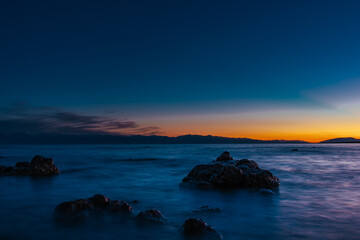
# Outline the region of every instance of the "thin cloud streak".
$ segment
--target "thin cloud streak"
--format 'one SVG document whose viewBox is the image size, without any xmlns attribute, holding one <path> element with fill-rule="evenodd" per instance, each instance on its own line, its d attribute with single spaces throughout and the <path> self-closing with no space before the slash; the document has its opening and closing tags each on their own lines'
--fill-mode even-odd
<svg viewBox="0 0 360 240">
<path fill-rule="evenodd" d="M 96 115 L 84 115 L 72 112 L 65 111 L 57 108 L 49 107 L 36 107 L 30 106 L 25 103 L 19 103 L 6 107 L 0 108 L 0 133 L 5 134 L 23 133 L 34 134 L 47 134 L 51 133 L 64 134 L 99 134 L 122 135 L 129 135 L 133 134 L 146 135 L 160 134 L 159 128 L 154 126 L 142 126 L 133 121 L 121 120 L 114 118 Z"/>
</svg>

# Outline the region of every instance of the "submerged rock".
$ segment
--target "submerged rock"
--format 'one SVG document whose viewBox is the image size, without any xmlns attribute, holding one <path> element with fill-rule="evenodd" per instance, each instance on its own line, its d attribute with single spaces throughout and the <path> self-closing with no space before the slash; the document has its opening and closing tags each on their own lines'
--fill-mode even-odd
<svg viewBox="0 0 360 240">
<path fill-rule="evenodd" d="M 299 151 L 299 149 L 295 148 L 296 149 L 291 149 L 291 151 Z"/>
<path fill-rule="evenodd" d="M 111 211 L 115 211 L 132 212 L 132 207 L 127 203 L 125 201 L 111 200 L 105 196 L 100 194 L 97 194 L 87 199 L 79 199 L 77 200 L 64 202 L 58 205 L 55 209 L 55 213 L 56 217 L 70 217 L 75 215 L 86 210 L 88 211 L 97 210 L 103 211 L 107 210 Z"/>
<path fill-rule="evenodd" d="M 242 160 L 225 160 L 223 161 L 217 160 L 208 164 L 196 165 L 182 181 L 182 185 L 188 185 L 203 188 L 262 188 L 271 189 L 278 188 L 280 184 L 279 179 L 269 171 L 260 168 L 256 162 L 251 160 L 244 159 Z"/>
<path fill-rule="evenodd" d="M 185 222 L 182 227 L 184 235 L 188 237 L 193 237 L 207 239 L 222 239 L 221 235 L 218 234 L 214 228 L 213 228 L 202 220 L 194 218 L 190 218 L 185 221 Z"/>
<path fill-rule="evenodd" d="M 151 222 L 165 223 L 167 222 L 167 218 L 165 218 L 159 210 L 155 209 L 149 209 L 151 210 L 147 210 L 144 212 L 140 212 L 137 216 L 138 219 L 141 220 Z"/>
<path fill-rule="evenodd" d="M 194 209 L 193 212 L 198 212 L 213 213 L 220 212 L 220 209 L 218 208 L 216 208 L 208 206 L 203 206 L 197 209 Z"/>
<path fill-rule="evenodd" d="M 51 176 L 60 173 L 59 169 L 56 166 L 53 162 L 52 158 L 47 158 L 37 155 L 36 155 L 29 164 L 29 162 L 20 162 L 16 163 L 15 168 L 13 167 L 9 167 L 1 166 L 0 169 L 0 175 L 19 175 L 40 176 Z"/>
</svg>

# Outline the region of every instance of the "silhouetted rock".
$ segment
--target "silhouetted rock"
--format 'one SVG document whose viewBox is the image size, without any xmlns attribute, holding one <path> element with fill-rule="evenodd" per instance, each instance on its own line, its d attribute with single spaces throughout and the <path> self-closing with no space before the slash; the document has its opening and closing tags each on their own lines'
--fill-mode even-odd
<svg viewBox="0 0 360 240">
<path fill-rule="evenodd" d="M 194 218 L 190 218 L 185 221 L 185 222 L 182 227 L 184 235 L 188 237 L 200 238 L 205 239 L 222 239 L 222 238 L 216 231 L 216 230 L 202 220 Z"/>
<path fill-rule="evenodd" d="M 58 168 L 54 165 L 52 158 L 46 158 L 38 155 L 33 158 L 31 162 L 20 162 L 16 163 L 15 168 L 13 167 L 7 167 L 0 169 L 0 175 L 20 175 L 41 176 L 51 176 L 59 173 L 60 172 Z"/>
<path fill-rule="evenodd" d="M 233 158 L 231 157 L 229 152 L 225 151 L 218 157 L 217 157 L 216 161 L 222 161 L 233 160 Z"/>
<path fill-rule="evenodd" d="M 165 218 L 159 210 L 155 209 L 149 209 L 151 210 L 147 210 L 144 212 L 140 212 L 137 216 L 138 219 L 141 220 L 151 222 L 165 223 L 167 222 L 167 218 Z"/>
<path fill-rule="evenodd" d="M 59 169 L 57 168 L 53 162 L 52 158 L 46 158 L 38 155 L 34 157 L 30 163 L 29 170 L 30 170 L 29 174 L 33 176 L 49 176 L 54 175 L 60 173 Z"/>
<path fill-rule="evenodd" d="M 216 161 L 208 164 L 196 165 L 183 180 L 181 185 L 188 185 L 203 188 L 264 188 L 269 189 L 278 188 L 280 184 L 279 179 L 276 177 L 269 171 L 261 169 L 255 161 L 245 159 L 241 160 L 234 160 Z"/>
<path fill-rule="evenodd" d="M 220 209 L 218 208 L 216 208 L 208 206 L 203 206 L 197 209 L 194 209 L 193 212 L 198 212 L 213 213 L 220 212 Z"/>
<path fill-rule="evenodd" d="M 299 149 L 295 148 L 296 149 L 291 149 L 291 151 L 299 151 Z"/>
<path fill-rule="evenodd" d="M 90 211 L 94 210 L 99 211 L 106 211 L 106 210 L 114 212 L 122 211 L 123 212 L 131 212 L 132 208 L 129 204 L 124 201 L 115 200 L 111 201 L 108 197 L 100 194 L 97 194 L 87 199 L 79 199 L 77 200 L 64 202 L 58 205 L 55 209 L 55 216 L 60 218 L 77 216 L 78 213 L 85 211 Z"/>
</svg>

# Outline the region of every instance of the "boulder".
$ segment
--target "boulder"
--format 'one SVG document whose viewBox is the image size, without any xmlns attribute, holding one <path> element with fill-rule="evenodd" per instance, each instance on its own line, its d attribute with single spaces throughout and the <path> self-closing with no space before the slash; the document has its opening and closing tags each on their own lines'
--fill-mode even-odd
<svg viewBox="0 0 360 240">
<path fill-rule="evenodd" d="M 137 216 L 138 219 L 141 220 L 149 222 L 165 223 L 167 222 L 167 218 L 165 218 L 159 210 L 155 209 L 149 209 L 151 210 L 147 210 L 144 212 L 140 212 Z"/>
<path fill-rule="evenodd" d="M 29 175 L 34 176 L 49 176 L 57 174 L 60 172 L 53 162 L 52 158 L 47 158 L 37 155 L 31 160 L 29 167 Z"/>
<path fill-rule="evenodd" d="M 280 183 L 278 178 L 269 171 L 261 169 L 255 161 L 244 159 L 242 160 L 227 160 L 221 161 L 217 160 L 208 164 L 203 164 L 195 166 L 182 181 L 182 185 L 194 186 L 200 188 L 257 188 L 274 189 L 279 187 Z"/>
<path fill-rule="evenodd" d="M 93 203 L 94 207 L 100 208 L 104 208 L 109 206 L 110 204 L 110 199 L 105 196 L 100 194 L 97 194 L 88 199 Z"/>
<path fill-rule="evenodd" d="M 189 237 L 193 237 L 207 239 L 222 239 L 221 235 L 218 234 L 214 228 L 213 228 L 202 220 L 194 218 L 190 218 L 185 221 L 185 222 L 182 227 L 184 235 Z"/>
</svg>

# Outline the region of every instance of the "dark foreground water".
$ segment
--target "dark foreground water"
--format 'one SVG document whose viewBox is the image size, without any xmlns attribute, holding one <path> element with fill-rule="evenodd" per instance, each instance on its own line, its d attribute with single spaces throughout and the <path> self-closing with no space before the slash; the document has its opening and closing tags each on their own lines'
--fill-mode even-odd
<svg viewBox="0 0 360 240">
<path fill-rule="evenodd" d="M 227 239 L 360 239 L 360 145 L 352 144 L 333 145 L 247 144 L 245 145 L 62 145 L 40 146 L 0 146 L 0 165 L 13 165 L 19 161 L 29 161 L 36 154 L 52 157 L 62 173 L 58 176 L 47 178 L 15 177 L 0 177 L 0 239 L 182 239 L 179 229 L 185 220 L 190 217 L 200 217 L 212 226 Z M 195 165 L 212 161 L 224 150 L 228 150 L 236 159 L 247 158 L 254 160 L 263 168 L 270 170 L 280 178 L 281 186 L 275 196 L 262 195 L 257 190 L 237 190 L 225 191 L 184 189 L 178 187 L 181 180 Z M 116 214 L 106 214 L 94 216 L 81 223 L 63 224 L 54 221 L 53 210 L 60 202 L 89 197 L 100 192 L 112 199 L 129 201 L 137 199 L 140 203 L 132 204 L 134 211 L 132 215 Z M 133 217 L 139 212 L 151 208 L 158 208 L 169 220 L 168 225 L 143 225 L 136 222 Z M 194 213 L 193 209 L 206 205 L 222 209 L 219 213 Z M 291 148 L 299 148 L 298 152 L 291 152 Z"/>
</svg>

